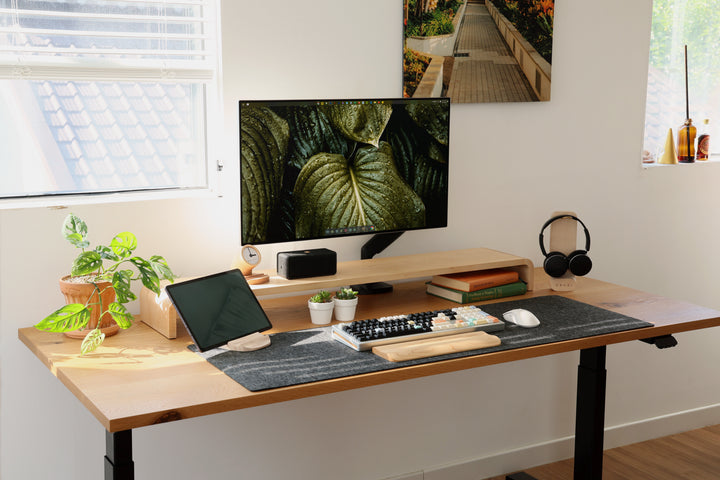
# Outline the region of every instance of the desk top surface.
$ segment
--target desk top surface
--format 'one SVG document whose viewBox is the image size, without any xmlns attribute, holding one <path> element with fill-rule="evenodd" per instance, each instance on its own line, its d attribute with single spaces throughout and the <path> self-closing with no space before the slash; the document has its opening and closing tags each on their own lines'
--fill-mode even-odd
<svg viewBox="0 0 720 480">
<path fill-rule="evenodd" d="M 250 392 L 187 348 L 191 341 L 181 326 L 178 338 L 170 341 L 141 322 L 136 322 L 131 328 L 107 339 L 99 349 L 83 358 L 79 354 L 79 341 L 58 334 L 37 331 L 32 326 L 18 330 L 19 338 L 97 418 L 106 430 L 112 432 L 227 411 L 483 366 L 717 326 L 720 322 L 719 311 L 588 278 L 578 278 L 578 288 L 571 292 L 554 292 L 549 289 L 548 279 L 541 269 L 535 269 L 535 290 L 513 299 L 556 294 L 653 323 L 655 327 L 627 331 L 462 358 L 373 373 L 256 392 Z M 437 309 L 457 304 L 426 294 L 423 281 L 395 284 L 395 292 L 361 298 L 356 318 L 371 318 L 375 316 Z M 306 306 L 306 296 L 260 300 L 274 326 L 268 333 L 312 328 Z"/>
</svg>

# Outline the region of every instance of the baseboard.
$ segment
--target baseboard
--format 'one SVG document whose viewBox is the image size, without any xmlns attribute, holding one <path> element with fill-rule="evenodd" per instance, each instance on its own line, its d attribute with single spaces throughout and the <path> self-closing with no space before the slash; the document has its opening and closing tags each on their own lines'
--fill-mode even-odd
<svg viewBox="0 0 720 480">
<path fill-rule="evenodd" d="M 396 478 L 418 480 L 476 480 L 500 475 L 570 458 L 573 454 L 573 435 L 490 455 L 427 469 L 421 472 L 415 472 Z M 720 423 L 720 403 L 709 406 L 665 415 L 610 427 L 605 430 L 605 448 L 607 449 L 691 430 Z"/>
<path fill-rule="evenodd" d="M 711 425 L 720 424 L 720 404 L 716 404 L 651 418 L 607 428 L 605 432 L 605 449 L 621 446 L 696 429 Z"/>
<path fill-rule="evenodd" d="M 410 473 L 395 477 L 393 477 L 385 479 L 386 480 L 424 480 L 424 474 L 421 470 L 420 472 L 416 472 Z"/>
</svg>

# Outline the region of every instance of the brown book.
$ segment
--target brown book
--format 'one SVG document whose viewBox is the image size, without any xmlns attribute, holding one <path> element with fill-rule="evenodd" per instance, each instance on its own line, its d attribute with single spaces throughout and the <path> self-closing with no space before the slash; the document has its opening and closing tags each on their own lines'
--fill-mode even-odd
<svg viewBox="0 0 720 480">
<path fill-rule="evenodd" d="M 431 282 L 432 284 L 462 291 L 469 292 L 502 285 L 519 281 L 519 275 L 517 271 L 506 269 L 491 269 L 488 270 L 464 272 L 433 276 Z"/>
<path fill-rule="evenodd" d="M 426 289 L 427 293 L 433 295 L 462 304 L 473 303 L 511 296 L 526 294 L 527 288 L 526 282 L 519 281 L 503 285 L 476 290 L 468 292 L 452 289 L 428 283 Z"/>
</svg>

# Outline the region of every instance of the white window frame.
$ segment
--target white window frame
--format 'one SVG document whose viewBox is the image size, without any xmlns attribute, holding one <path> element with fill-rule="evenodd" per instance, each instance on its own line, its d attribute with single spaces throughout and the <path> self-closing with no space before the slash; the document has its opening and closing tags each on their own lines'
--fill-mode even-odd
<svg viewBox="0 0 720 480">
<path fill-rule="evenodd" d="M 115 191 L 92 193 L 49 194 L 23 197 L 0 197 L 0 210 L 39 207 L 55 207 L 86 204 L 95 204 L 177 198 L 210 197 L 222 196 L 222 174 L 223 166 L 218 146 L 222 140 L 223 116 L 222 110 L 220 6 L 220 0 L 190 0 L 194 3 L 202 3 L 209 11 L 207 17 L 211 40 L 206 42 L 208 52 L 199 68 L 197 63 L 178 61 L 160 62 L 152 59 L 129 62 L 115 58 L 79 58 L 52 56 L 32 55 L 22 52 L 14 52 L 0 46 L 0 79 L 103 81 L 155 81 L 167 83 L 202 82 L 204 86 L 204 132 L 206 160 L 205 164 L 207 184 L 203 187 L 178 187 L 166 188 L 160 187 L 137 191 Z M 0 14 L 13 10 L 0 8 Z M 166 0 L 156 0 L 161 4 Z"/>
<path fill-rule="evenodd" d="M 659 3 L 655 0 L 653 7 L 653 13 L 648 78 L 648 88 L 644 126 L 643 154 L 652 154 L 656 163 L 643 163 L 644 166 L 658 165 L 657 158 L 664 146 L 668 130 L 672 129 L 676 149 L 678 130 L 685 120 L 685 70 L 684 45 L 688 44 L 689 72 L 689 104 L 690 116 L 699 136 L 703 127 L 703 119 L 710 118 L 710 158 L 706 161 L 697 161 L 684 165 L 720 163 L 720 108 L 715 109 L 703 103 L 699 98 L 693 75 L 700 76 L 697 72 L 699 65 L 693 58 L 713 58 L 717 61 L 717 51 L 710 45 L 706 45 L 695 39 L 687 37 L 686 30 L 690 29 L 685 9 L 693 0 L 672 0 L 678 8 L 670 8 L 666 13 L 672 14 L 672 46 L 666 59 L 668 66 L 666 71 L 654 70 L 652 55 L 652 49 L 658 45 L 654 37 L 656 9 Z M 658 132 L 657 120 L 660 116 L 655 116 L 659 106 L 666 107 L 673 112 L 671 116 L 662 118 L 662 131 Z M 674 83 L 669 87 L 653 85 L 653 77 L 659 72 L 665 80 L 670 79 Z M 714 93 L 720 96 L 720 88 Z M 655 128 L 651 127 L 655 118 Z M 718 0 L 712 1 L 720 5 Z"/>
</svg>

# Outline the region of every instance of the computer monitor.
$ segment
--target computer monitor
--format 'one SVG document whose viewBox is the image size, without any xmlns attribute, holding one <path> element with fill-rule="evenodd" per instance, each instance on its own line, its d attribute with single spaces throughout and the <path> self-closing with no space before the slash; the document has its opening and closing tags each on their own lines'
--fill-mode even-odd
<svg viewBox="0 0 720 480">
<path fill-rule="evenodd" d="M 450 102 L 448 98 L 395 98 L 391 99 L 239 101 L 241 181 L 241 244 L 266 244 L 367 234 L 397 234 L 410 230 L 445 227 L 448 219 L 448 182 Z"/>
</svg>

